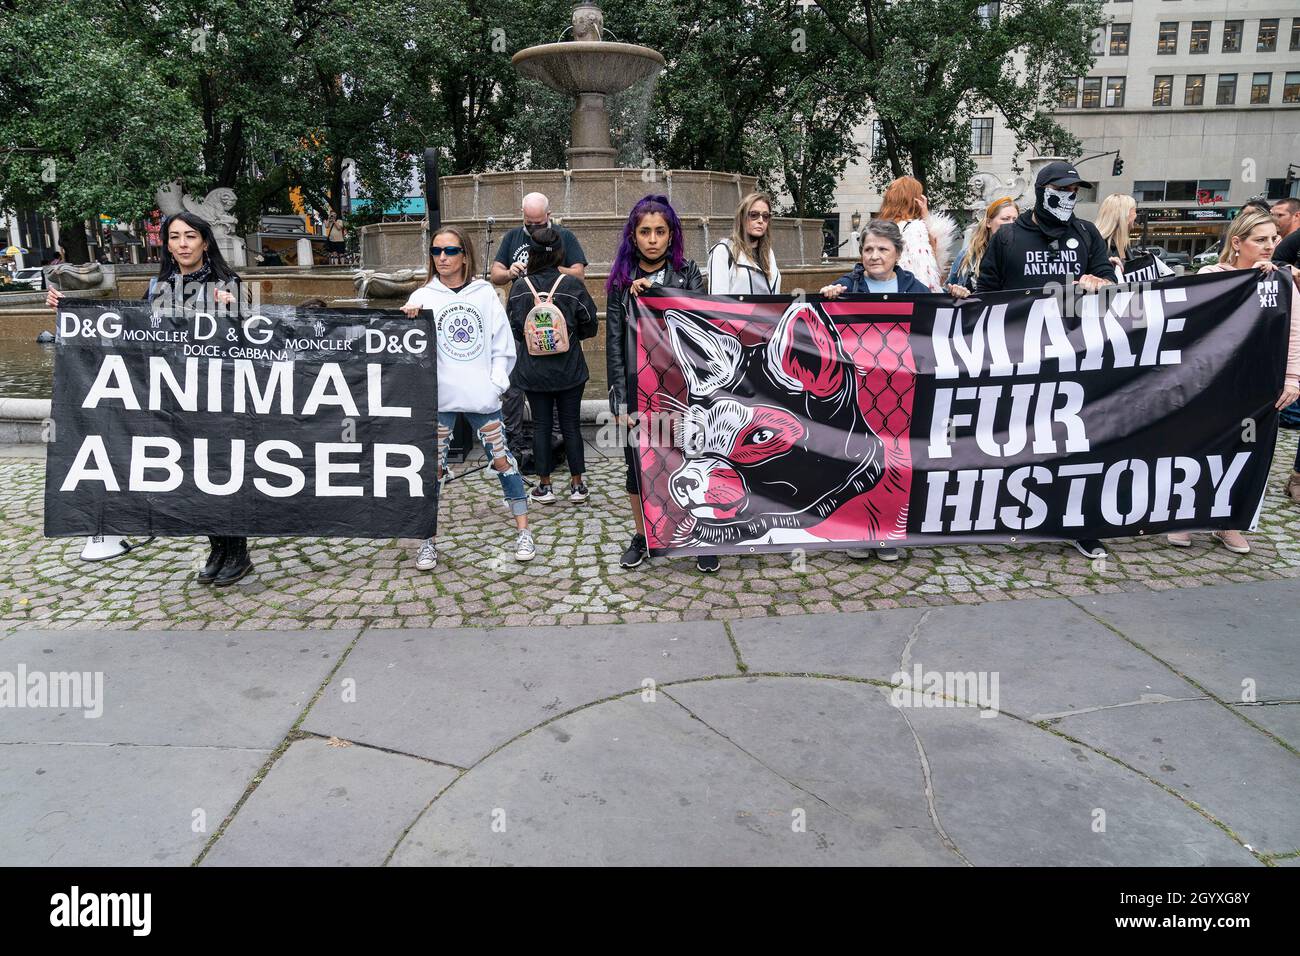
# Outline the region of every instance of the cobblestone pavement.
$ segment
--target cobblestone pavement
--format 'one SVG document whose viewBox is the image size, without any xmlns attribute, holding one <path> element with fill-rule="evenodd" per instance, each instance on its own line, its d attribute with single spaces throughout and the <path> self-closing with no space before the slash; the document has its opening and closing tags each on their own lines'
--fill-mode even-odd
<svg viewBox="0 0 1300 956">
<path fill-rule="evenodd" d="M 529 566 L 513 561 L 513 537 L 495 479 L 487 472 L 474 473 L 448 486 L 440 518 L 439 568 L 423 573 L 414 568 L 415 541 L 351 539 L 253 538 L 254 573 L 232 588 L 218 591 L 192 580 L 207 551 L 205 538 L 161 538 L 122 558 L 95 564 L 77 560 L 85 539 L 47 539 L 42 536 L 43 461 L 38 458 L 0 458 L 0 523 L 6 536 L 0 554 L 0 630 L 100 626 L 106 629 L 256 629 L 529 625 L 708 620 L 976 603 L 1002 600 L 1151 590 L 1300 577 L 1300 509 L 1281 492 L 1296 451 L 1296 432 L 1282 432 L 1260 524 L 1248 556 L 1233 555 L 1207 535 L 1197 535 L 1191 549 L 1174 549 L 1160 539 L 1115 539 L 1109 560 L 1090 562 L 1065 544 L 969 546 L 908 550 L 899 562 L 855 561 L 840 551 L 724 558 L 719 574 L 700 575 L 691 560 L 652 559 L 631 572 L 617 566 L 632 527 L 622 489 L 622 459 L 589 455 L 589 502 L 533 506 L 531 518 L 539 555 Z"/>
</svg>

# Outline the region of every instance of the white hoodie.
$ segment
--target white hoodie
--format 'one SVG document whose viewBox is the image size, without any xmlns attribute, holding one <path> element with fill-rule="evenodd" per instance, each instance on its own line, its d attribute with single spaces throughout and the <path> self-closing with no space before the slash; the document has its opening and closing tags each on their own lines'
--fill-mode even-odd
<svg viewBox="0 0 1300 956">
<path fill-rule="evenodd" d="M 436 275 L 425 285 L 415 290 L 405 304 L 434 311 L 437 351 L 438 411 L 445 412 L 493 413 L 501 409 L 501 397 L 510 385 L 509 377 L 516 360 L 516 350 L 507 315 L 493 286 L 481 278 L 474 279 L 458 293 L 451 290 Z"/>
</svg>

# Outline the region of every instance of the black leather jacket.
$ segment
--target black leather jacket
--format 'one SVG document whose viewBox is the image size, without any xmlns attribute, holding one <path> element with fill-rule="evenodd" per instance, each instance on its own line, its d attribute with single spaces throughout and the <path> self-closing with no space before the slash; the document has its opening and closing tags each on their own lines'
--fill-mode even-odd
<svg viewBox="0 0 1300 956">
<path fill-rule="evenodd" d="M 635 400 L 635 389 L 631 388 L 629 361 L 631 347 L 629 321 L 631 296 L 625 288 L 620 295 L 611 297 L 607 303 L 606 324 L 606 352 L 610 407 L 613 414 L 621 414 L 636 408 L 629 405 L 629 395 Z M 656 283 L 654 287 L 683 289 L 700 292 L 704 291 L 704 279 L 694 260 L 686 260 L 681 271 L 676 271 L 669 267 L 662 283 Z"/>
</svg>

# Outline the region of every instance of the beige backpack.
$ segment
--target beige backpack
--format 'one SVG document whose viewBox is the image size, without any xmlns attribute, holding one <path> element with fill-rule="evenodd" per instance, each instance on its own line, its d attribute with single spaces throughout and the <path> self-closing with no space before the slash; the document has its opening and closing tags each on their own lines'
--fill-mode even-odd
<svg viewBox="0 0 1300 956">
<path fill-rule="evenodd" d="M 564 277 L 562 273 L 548 292 L 539 292 L 525 275 L 524 280 L 533 296 L 534 304 L 525 317 L 523 325 L 523 336 L 529 355 L 544 356 L 560 354 L 569 351 L 569 337 L 566 319 L 562 311 L 553 301 L 553 296 Z"/>
</svg>

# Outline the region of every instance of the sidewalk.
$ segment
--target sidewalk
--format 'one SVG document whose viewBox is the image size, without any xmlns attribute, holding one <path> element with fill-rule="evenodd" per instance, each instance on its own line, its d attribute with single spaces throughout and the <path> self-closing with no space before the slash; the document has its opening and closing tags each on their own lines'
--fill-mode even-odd
<svg viewBox="0 0 1300 956">
<path fill-rule="evenodd" d="M 258 575 L 229 595 L 191 582 L 198 541 L 174 538 L 89 570 L 74 557 L 81 543 L 40 537 L 40 459 L 0 458 L 7 550 L 0 562 L 0 674 L 102 673 L 102 699 L 0 709 L 0 863 L 16 865 L 545 864 L 1300 865 L 1300 655 L 1297 651 L 1300 512 L 1276 494 L 1283 468 L 1275 472 L 1255 553 L 1239 558 L 1198 538 L 1190 555 L 1147 540 L 1120 541 L 1104 567 L 1057 546 L 920 550 L 894 566 L 814 552 L 799 571 L 783 556 L 725 559 L 720 576 L 698 575 L 687 561 L 653 561 L 631 574 L 615 566 L 626 535 L 613 462 L 592 468 L 597 493 L 579 518 L 567 503 L 535 518 L 542 547 L 567 548 L 575 582 L 566 590 L 510 560 L 472 560 L 483 538 L 506 544 L 505 521 L 491 483 L 452 485 L 445 564 L 434 576 L 414 571 L 409 547 L 391 542 L 255 541 Z M 944 697 L 916 698 L 891 688 L 899 673 L 947 683 Z"/>
<path fill-rule="evenodd" d="M 614 864 L 1245 865 L 1300 863 L 1300 656 L 1295 653 L 1294 585 L 1286 581 L 1147 593 L 748 621 L 566 627 L 134 633 L 18 631 L 0 640 L 0 670 L 104 672 L 103 716 L 88 720 L 76 708 L 0 710 L 0 860 L 7 864 L 74 865 Z M 888 681 L 915 669 L 997 674 L 997 713 L 975 707 L 972 698 L 893 707 Z M 1246 680 L 1255 682 L 1255 704 L 1240 703 Z"/>
</svg>

